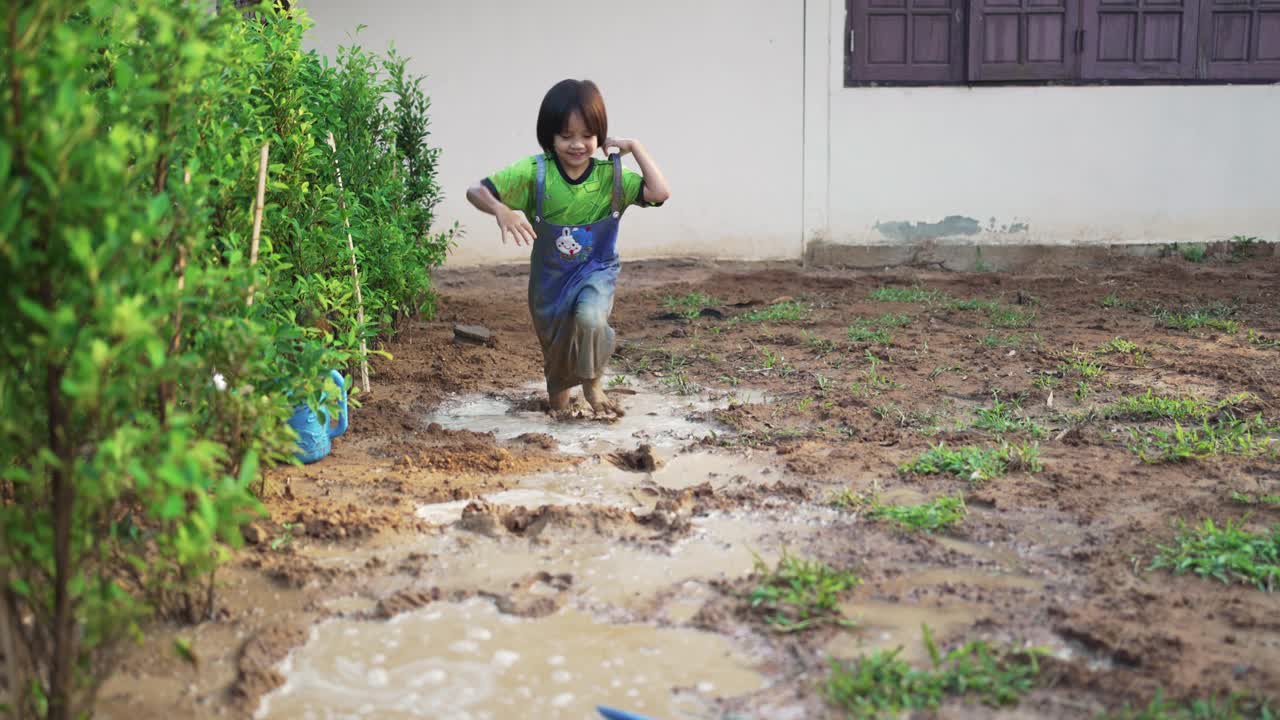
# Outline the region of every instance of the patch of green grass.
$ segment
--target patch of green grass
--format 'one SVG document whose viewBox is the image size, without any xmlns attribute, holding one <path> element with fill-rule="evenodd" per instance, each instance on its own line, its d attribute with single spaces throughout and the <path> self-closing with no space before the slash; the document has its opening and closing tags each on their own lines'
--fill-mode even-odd
<svg viewBox="0 0 1280 720">
<path fill-rule="evenodd" d="M 824 395 L 834 387 L 834 382 L 829 378 L 821 374 L 816 374 L 815 381 L 816 386 L 820 393 Z"/>
<path fill-rule="evenodd" d="M 1060 386 L 1062 381 L 1061 377 L 1049 372 L 1040 372 L 1032 382 L 1033 386 L 1042 389 L 1050 389 Z"/>
<path fill-rule="evenodd" d="M 1046 434 L 1044 428 L 1024 416 L 1020 416 L 1016 413 L 1020 408 L 1016 403 L 1006 402 L 995 396 L 991 408 L 979 408 L 974 411 L 978 419 L 974 422 L 973 427 L 999 434 L 1026 432 L 1030 433 L 1033 437 L 1041 437 Z"/>
<path fill-rule="evenodd" d="M 881 504 L 876 498 L 870 501 L 867 508 L 867 517 L 890 520 L 907 529 L 929 533 L 949 528 L 961 522 L 967 513 L 962 495 L 941 497 L 929 502 L 915 505 L 891 505 Z"/>
<path fill-rule="evenodd" d="M 1099 355 L 1112 354 L 1141 356 L 1143 354 L 1140 347 L 1136 343 L 1120 337 L 1116 337 L 1110 341 L 1100 346 L 1094 353 Z"/>
<path fill-rule="evenodd" d="M 1103 365 L 1083 358 L 1075 358 L 1067 362 L 1060 364 L 1058 369 L 1065 374 L 1073 371 L 1077 373 L 1085 380 L 1091 380 L 1099 378 L 1103 372 Z"/>
<path fill-rule="evenodd" d="M 1030 472 L 1037 472 L 1043 469 L 1039 456 L 1038 444 L 1004 444 L 997 448 L 981 448 L 970 446 L 950 448 L 943 442 L 924 453 L 911 463 L 900 466 L 900 471 L 919 474 L 950 474 L 973 483 L 977 483 L 1003 475 L 1010 471 L 1023 470 Z"/>
<path fill-rule="evenodd" d="M 806 318 L 810 311 L 809 307 L 797 301 L 788 300 L 745 313 L 735 319 L 745 322 L 776 322 L 797 321 Z"/>
<path fill-rule="evenodd" d="M 1218 580 L 1226 584 L 1248 584 L 1270 593 L 1280 585 L 1280 524 L 1274 525 L 1268 534 L 1251 533 L 1238 526 L 1231 519 L 1221 528 L 1210 519 L 1206 519 L 1201 526 L 1190 528 L 1181 523 L 1182 531 L 1175 537 L 1173 545 L 1160 547 L 1149 569 L 1169 569 L 1176 575 L 1191 573 Z"/>
<path fill-rule="evenodd" d="M 965 369 L 959 366 L 952 365 L 950 366 L 937 366 L 930 373 L 929 378 L 931 381 L 935 380 L 944 373 L 951 372 L 958 374 L 962 374 Z"/>
<path fill-rule="evenodd" d="M 955 310 L 969 311 L 978 310 L 990 313 L 996 311 L 1000 306 L 1000 302 L 986 299 L 972 299 L 960 300 L 953 300 L 948 304 L 948 308 Z"/>
<path fill-rule="evenodd" d="M 1130 428 L 1131 447 L 1144 463 L 1153 464 L 1194 460 L 1220 455 L 1252 456 L 1267 453 L 1275 454 L 1280 447 L 1280 429 L 1270 425 L 1259 415 L 1249 419 L 1237 419 L 1229 414 L 1211 423 L 1206 417 L 1199 426 L 1184 426 L 1176 421 L 1173 430 L 1155 428 L 1143 430 Z"/>
<path fill-rule="evenodd" d="M 662 382 L 676 394 L 681 396 L 694 395 L 698 393 L 701 389 L 698 385 L 691 381 L 684 372 L 677 372 L 671 375 L 668 375 L 662 378 Z"/>
<path fill-rule="evenodd" d="M 1271 338 L 1260 334 L 1250 328 L 1247 332 L 1247 339 L 1250 344 L 1263 349 L 1280 349 L 1280 338 Z"/>
<path fill-rule="evenodd" d="M 1269 700 L 1260 702 L 1235 694 L 1222 698 L 1197 699 L 1179 703 L 1165 700 L 1162 692 L 1157 691 L 1153 700 L 1144 707 L 1134 708 L 1128 705 L 1118 711 L 1101 716 L 1098 720 L 1275 720 L 1276 716 L 1270 707 Z"/>
<path fill-rule="evenodd" d="M 1034 687 L 1039 671 L 1038 657 L 1044 651 L 998 649 L 982 641 L 971 641 L 942 656 L 927 626 L 923 626 L 924 641 L 931 660 L 931 667 L 919 670 L 897 656 L 903 648 L 877 651 L 853 661 L 832 660 L 824 694 L 828 703 L 844 711 L 851 718 L 896 718 L 911 710 L 935 710 L 949 697 L 975 697 L 987 707 L 1013 706 Z"/>
<path fill-rule="evenodd" d="M 1221 303 L 1216 303 L 1211 305 L 1187 308 L 1180 311 L 1175 311 L 1164 308 L 1157 308 L 1153 314 L 1154 318 L 1166 328 L 1186 330 L 1205 328 L 1220 330 L 1229 334 L 1234 334 L 1240 331 L 1240 323 L 1230 318 L 1236 311 L 1235 307 Z"/>
<path fill-rule="evenodd" d="M 849 488 L 844 488 L 831 493 L 824 502 L 824 504 L 843 510 L 850 510 L 861 506 L 867 501 L 858 493 Z"/>
<path fill-rule="evenodd" d="M 281 524 L 282 533 L 274 538 L 270 543 L 270 550 L 277 551 L 290 545 L 294 536 L 293 530 L 297 523 L 286 522 Z"/>
<path fill-rule="evenodd" d="M 855 342 L 870 342 L 887 345 L 892 343 L 892 335 L 887 329 L 871 327 L 864 325 L 855 324 L 849 327 L 847 332 L 849 339 Z"/>
<path fill-rule="evenodd" d="M 1216 403 L 1209 402 L 1193 396 L 1183 396 L 1175 397 L 1155 395 L 1149 388 L 1144 395 L 1136 396 L 1122 396 L 1101 410 L 1102 416 L 1107 418 L 1126 417 L 1141 419 L 1170 419 L 1174 420 L 1201 419 L 1214 416 L 1225 409 L 1237 406 L 1251 398 L 1247 393 L 1241 393 Z"/>
<path fill-rule="evenodd" d="M 1037 314 L 1033 311 L 1023 311 L 1013 307 L 999 307 L 988 312 L 988 321 L 991 327 L 1000 328 L 1025 328 L 1031 325 Z"/>
<path fill-rule="evenodd" d="M 886 314 L 873 318 L 858 318 L 848 329 L 848 337 L 854 342 L 874 342 L 882 344 L 890 344 L 893 340 L 888 328 L 908 326 L 912 321 L 912 317 L 904 314 Z"/>
<path fill-rule="evenodd" d="M 858 395 L 869 396 L 884 390 L 901 388 L 901 385 L 879 371 L 879 367 L 884 361 L 868 349 L 863 353 L 869 364 L 869 368 L 863 372 L 864 381 L 851 383 L 850 387 L 851 391 Z"/>
<path fill-rule="evenodd" d="M 698 317 L 704 308 L 723 304 L 719 299 L 697 290 L 681 296 L 664 296 L 661 306 L 685 317 L 691 319 Z"/>
<path fill-rule="evenodd" d="M 775 372 L 784 377 L 788 377 L 796 372 L 795 368 L 791 365 L 781 353 L 768 347 L 758 348 L 758 353 L 761 359 L 759 369 L 766 371 Z"/>
<path fill-rule="evenodd" d="M 1280 508 L 1280 495 L 1265 495 L 1259 496 L 1233 491 L 1231 495 L 1231 500 L 1238 504 L 1253 506 L 1261 504 L 1277 508 Z"/>
<path fill-rule="evenodd" d="M 885 302 L 914 303 L 928 303 L 944 299 L 946 295 L 941 290 L 923 288 L 918 286 L 908 287 L 883 286 L 871 291 L 869 298 L 874 301 Z"/>
<path fill-rule="evenodd" d="M 612 376 L 606 385 L 609 388 L 625 387 L 630 385 L 630 379 L 624 374 Z"/>
<path fill-rule="evenodd" d="M 1105 308 L 1117 308 L 1133 310 L 1137 308 L 1137 303 L 1131 300 L 1124 299 L 1112 293 L 1105 296 L 1100 300 L 1100 304 Z"/>
<path fill-rule="evenodd" d="M 806 346 L 819 356 L 832 352 L 836 350 L 836 342 L 819 336 L 811 331 L 806 330 L 801 332 Z"/>
<path fill-rule="evenodd" d="M 854 624 L 842 615 L 837 605 L 842 593 L 858 586 L 862 580 L 852 572 L 834 569 L 819 560 L 806 560 L 795 557 L 784 551 L 775 568 L 771 570 L 758 556 L 755 560 L 755 572 L 762 576 L 760 583 L 747 595 L 751 609 L 764 616 L 766 623 L 783 632 L 794 632 L 825 624 L 850 625 Z"/>
</svg>

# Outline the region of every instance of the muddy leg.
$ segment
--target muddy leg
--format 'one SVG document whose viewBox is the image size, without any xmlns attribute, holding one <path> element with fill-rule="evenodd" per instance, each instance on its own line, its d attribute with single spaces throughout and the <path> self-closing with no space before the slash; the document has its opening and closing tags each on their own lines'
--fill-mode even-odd
<svg viewBox="0 0 1280 720">
<path fill-rule="evenodd" d="M 584 397 L 597 415 L 610 414 L 620 417 L 626 415 L 619 402 L 608 397 L 603 389 L 603 377 L 598 377 L 582 384 Z"/>
<path fill-rule="evenodd" d="M 607 323 L 611 307 L 611 298 L 588 286 L 580 294 L 574 312 L 574 318 L 577 342 L 575 362 L 577 376 L 584 379 L 581 385 L 585 399 L 597 415 L 610 414 L 620 417 L 624 415 L 620 404 L 608 397 L 603 391 L 603 380 L 606 362 L 613 352 L 614 333 Z"/>
<path fill-rule="evenodd" d="M 567 419 L 572 415 L 571 388 L 554 393 L 549 393 L 548 397 L 549 401 L 548 414 L 555 419 Z"/>
</svg>

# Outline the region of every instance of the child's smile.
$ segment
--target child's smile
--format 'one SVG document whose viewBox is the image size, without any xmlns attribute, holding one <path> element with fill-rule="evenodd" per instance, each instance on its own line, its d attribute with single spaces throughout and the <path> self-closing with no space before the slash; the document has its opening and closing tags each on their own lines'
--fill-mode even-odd
<svg viewBox="0 0 1280 720">
<path fill-rule="evenodd" d="M 562 168 L 573 179 L 579 178 L 587 169 L 598 146 L 599 138 L 589 130 L 578 112 L 573 112 L 569 116 L 565 126 L 554 138 L 554 150 Z"/>
</svg>

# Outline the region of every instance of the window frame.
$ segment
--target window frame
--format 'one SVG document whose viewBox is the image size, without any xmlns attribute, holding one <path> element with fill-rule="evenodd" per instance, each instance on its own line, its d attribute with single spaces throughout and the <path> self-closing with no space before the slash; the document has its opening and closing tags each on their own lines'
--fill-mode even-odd
<svg viewBox="0 0 1280 720">
<path fill-rule="evenodd" d="M 1099 62 L 1085 62 L 1085 52 L 1097 52 L 1099 22 L 1096 17 L 1103 6 L 1102 0 L 1065 0 L 1068 26 L 1064 33 L 1068 46 L 1065 50 L 1070 56 L 1068 77 L 1053 78 L 1033 77 L 1011 73 L 996 77 L 983 77 L 976 42 L 974 0 L 957 0 L 953 10 L 962 14 L 960 35 L 962 47 L 952 50 L 953 63 L 946 79 L 911 79 L 909 69 L 895 77 L 873 76 L 867 63 L 860 63 L 853 51 L 865 53 L 870 43 L 863 28 L 854 27 L 856 19 L 872 12 L 871 0 L 845 0 L 843 43 L 844 71 L 844 88 L 899 87 L 1057 86 L 1162 85 L 1280 85 L 1280 59 L 1234 61 L 1209 59 L 1214 47 L 1214 12 L 1248 12 L 1250 16 L 1247 53 L 1256 53 L 1261 44 L 1262 15 L 1280 14 L 1280 0 L 1236 0 L 1216 6 L 1224 0 L 1188 0 L 1182 12 L 1182 45 L 1192 57 L 1147 65 L 1153 70 L 1148 75 L 1132 67 L 1142 63 L 1136 60 L 1127 69 L 1102 72 Z M 1147 11 L 1145 0 L 1136 0 L 1131 7 L 1117 6 L 1116 13 L 1131 9 L 1138 15 Z M 905 13 L 910 14 L 911 0 L 905 0 Z M 1169 72 L 1167 66 L 1177 62 L 1177 71 Z"/>
</svg>

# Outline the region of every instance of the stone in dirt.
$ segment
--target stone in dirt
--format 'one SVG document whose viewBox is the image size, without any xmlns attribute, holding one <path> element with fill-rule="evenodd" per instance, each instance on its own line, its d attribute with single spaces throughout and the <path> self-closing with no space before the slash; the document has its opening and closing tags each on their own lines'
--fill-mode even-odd
<svg viewBox="0 0 1280 720">
<path fill-rule="evenodd" d="M 491 344 L 493 341 L 493 333 L 487 328 L 480 325 L 473 325 L 455 324 L 453 328 L 455 339 L 458 340 L 480 344 Z"/>
<path fill-rule="evenodd" d="M 251 523 L 242 527 L 241 532 L 244 539 L 249 545 L 257 545 L 266 541 L 266 533 L 262 527 L 255 523 Z"/>
<path fill-rule="evenodd" d="M 642 444 L 632 451 L 610 453 L 608 459 L 616 466 L 624 470 L 636 472 L 654 472 L 662 466 L 663 462 L 661 458 L 655 454 L 651 446 L 647 444 Z"/>
</svg>

